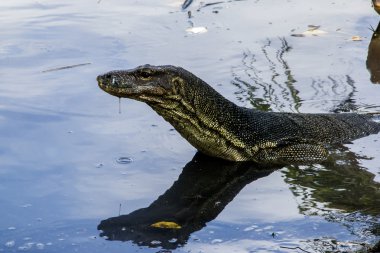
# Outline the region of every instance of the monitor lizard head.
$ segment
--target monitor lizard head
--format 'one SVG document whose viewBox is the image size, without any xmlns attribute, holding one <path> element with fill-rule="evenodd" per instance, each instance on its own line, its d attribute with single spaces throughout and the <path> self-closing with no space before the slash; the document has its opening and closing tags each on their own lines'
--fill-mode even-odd
<svg viewBox="0 0 380 253">
<path fill-rule="evenodd" d="M 148 104 L 157 104 L 168 103 L 168 100 L 172 100 L 179 97 L 183 99 L 189 95 L 193 95 L 191 90 L 184 90 L 186 86 L 188 86 L 186 81 L 191 74 L 182 68 L 168 65 L 162 66 L 143 65 L 129 70 L 121 70 L 111 71 L 97 77 L 99 87 L 108 93 L 115 96 L 130 98 L 144 102 Z"/>
</svg>

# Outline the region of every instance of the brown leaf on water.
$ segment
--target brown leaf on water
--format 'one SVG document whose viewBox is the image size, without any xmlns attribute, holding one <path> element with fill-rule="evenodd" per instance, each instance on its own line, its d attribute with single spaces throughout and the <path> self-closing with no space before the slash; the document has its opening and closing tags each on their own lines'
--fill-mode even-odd
<svg viewBox="0 0 380 253">
<path fill-rule="evenodd" d="M 320 28 L 320 25 L 308 25 L 308 31 L 312 31 L 316 30 Z"/>
<path fill-rule="evenodd" d="M 161 222 L 157 222 L 149 226 L 151 226 L 151 227 L 167 229 L 181 229 L 181 226 L 178 224 L 174 222 L 164 221 L 159 221 Z"/>
</svg>

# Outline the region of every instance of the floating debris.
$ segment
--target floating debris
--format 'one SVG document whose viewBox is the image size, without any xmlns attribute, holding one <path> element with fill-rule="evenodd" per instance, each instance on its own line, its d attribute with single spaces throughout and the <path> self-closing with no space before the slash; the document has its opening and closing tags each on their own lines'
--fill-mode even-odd
<svg viewBox="0 0 380 253">
<path fill-rule="evenodd" d="M 312 29 L 314 30 L 308 30 L 302 33 L 302 34 L 306 35 L 310 35 L 317 36 L 322 34 L 326 34 L 327 32 L 322 30 L 316 29 Z"/>
<path fill-rule="evenodd" d="M 157 222 L 149 226 L 151 226 L 151 227 L 167 229 L 181 229 L 181 226 L 178 224 L 174 222 L 162 221 L 158 222 Z"/>
<path fill-rule="evenodd" d="M 312 31 L 316 30 L 320 28 L 320 25 L 308 25 L 308 29 L 309 27 L 308 31 Z"/>
<path fill-rule="evenodd" d="M 327 32 L 319 29 L 321 27 L 318 25 L 308 25 L 308 29 L 305 31 L 301 33 L 291 34 L 291 36 L 296 37 L 304 37 L 309 35 L 316 36 L 324 34 L 328 33 Z"/>
<path fill-rule="evenodd" d="M 116 162 L 120 164 L 128 164 L 133 162 L 133 159 L 129 157 L 120 157 L 116 159 Z"/>
<path fill-rule="evenodd" d="M 185 0 L 185 1 L 182 5 L 182 10 L 186 10 L 185 9 L 190 6 L 193 1 L 194 0 Z"/>
<path fill-rule="evenodd" d="M 361 41 L 364 39 L 360 36 L 352 36 L 351 41 Z"/>
<path fill-rule="evenodd" d="M 199 11 L 203 8 L 214 5 L 225 3 L 224 1 L 217 1 L 219 2 L 205 3 L 207 4 L 201 3 L 201 4 L 199 8 L 196 10 Z"/>
<path fill-rule="evenodd" d="M 187 33 L 196 34 L 206 33 L 207 32 L 207 28 L 205 27 L 199 26 L 201 27 L 193 27 L 186 29 L 186 31 Z"/>
<path fill-rule="evenodd" d="M 296 37 L 305 37 L 305 35 L 303 34 L 291 34 L 291 36 Z"/>
<path fill-rule="evenodd" d="M 80 63 L 82 64 L 78 64 L 66 66 L 56 68 L 48 69 L 41 72 L 43 73 L 49 72 L 62 70 L 78 67 L 92 64 L 90 63 Z"/>
<path fill-rule="evenodd" d="M 162 243 L 163 242 L 156 240 L 151 241 L 151 244 L 154 245 L 158 245 Z"/>
</svg>

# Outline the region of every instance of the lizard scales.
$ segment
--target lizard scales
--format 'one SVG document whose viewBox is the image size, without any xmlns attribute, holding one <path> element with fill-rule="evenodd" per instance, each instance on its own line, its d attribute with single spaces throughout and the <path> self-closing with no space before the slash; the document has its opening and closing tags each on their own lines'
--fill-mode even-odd
<svg viewBox="0 0 380 253">
<path fill-rule="evenodd" d="M 164 66 L 143 65 L 134 69 L 128 70 L 112 71 L 97 77 L 100 88 L 114 96 L 132 98 L 146 103 L 173 126 L 187 141 L 200 151 L 208 155 L 234 161 L 277 162 L 317 162 L 325 160 L 328 155 L 326 145 L 345 142 L 379 132 L 380 124 L 371 120 L 371 116 L 353 113 L 317 114 L 272 112 L 265 112 L 238 106 L 225 98 L 204 81 L 182 68 L 168 65 Z"/>
</svg>

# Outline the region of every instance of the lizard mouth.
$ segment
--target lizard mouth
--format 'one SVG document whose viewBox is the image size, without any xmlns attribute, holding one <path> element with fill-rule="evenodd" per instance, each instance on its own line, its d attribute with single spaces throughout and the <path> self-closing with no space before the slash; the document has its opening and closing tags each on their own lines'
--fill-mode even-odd
<svg viewBox="0 0 380 253">
<path fill-rule="evenodd" d="M 165 91 L 163 88 L 153 84 L 153 83 L 138 84 L 132 80 L 125 80 L 122 85 L 117 84 L 108 74 L 104 74 L 97 77 L 98 86 L 104 91 L 114 96 L 121 98 L 130 98 L 139 100 L 143 100 L 151 96 L 160 96 L 164 95 Z"/>
<path fill-rule="evenodd" d="M 109 83 L 108 79 L 103 76 L 105 75 L 101 75 L 97 77 L 97 80 L 99 88 L 108 93 L 114 96 L 121 97 L 128 97 L 132 96 L 133 92 L 133 88 L 132 87 L 128 87 L 124 88 L 118 87 Z"/>
</svg>

